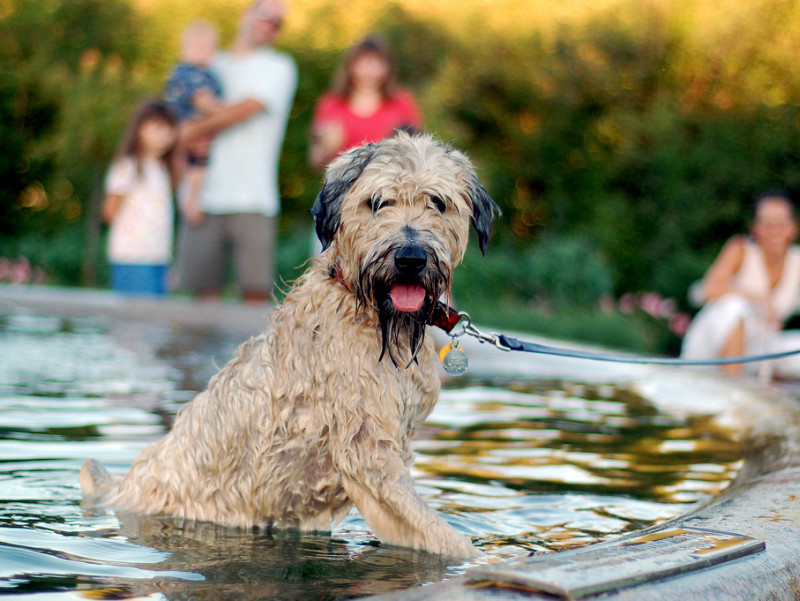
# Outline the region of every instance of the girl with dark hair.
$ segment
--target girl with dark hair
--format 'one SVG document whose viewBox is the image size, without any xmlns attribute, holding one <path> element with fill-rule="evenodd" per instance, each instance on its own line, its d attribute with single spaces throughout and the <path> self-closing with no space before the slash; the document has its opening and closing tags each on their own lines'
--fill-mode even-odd
<svg viewBox="0 0 800 601">
<path fill-rule="evenodd" d="M 313 168 L 321 170 L 338 154 L 366 142 L 376 142 L 391 136 L 396 129 L 420 129 L 422 125 L 420 114 L 412 95 L 406 90 L 399 88 L 396 83 L 396 68 L 390 47 L 383 38 L 372 35 L 350 49 L 340 67 L 329 92 L 320 99 L 315 110 L 312 126 L 312 136 L 309 154 L 309 162 Z"/>
<path fill-rule="evenodd" d="M 121 293 L 162 296 L 168 294 L 168 271 L 172 253 L 174 212 L 170 171 L 168 166 L 177 141 L 177 121 L 165 103 L 159 100 L 149 100 L 140 105 L 130 122 L 106 178 L 103 220 L 110 225 L 108 251 L 111 268 L 112 289 Z"/>
</svg>

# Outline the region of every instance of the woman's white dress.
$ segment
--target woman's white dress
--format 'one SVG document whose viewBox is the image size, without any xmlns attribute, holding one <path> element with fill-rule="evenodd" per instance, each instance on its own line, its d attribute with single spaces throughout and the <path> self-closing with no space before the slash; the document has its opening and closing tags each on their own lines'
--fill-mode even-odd
<svg viewBox="0 0 800 601">
<path fill-rule="evenodd" d="M 681 357 L 687 359 L 710 359 L 719 357 L 724 344 L 740 321 L 744 324 L 745 346 L 744 355 L 779 352 L 800 349 L 800 330 L 778 330 L 769 322 L 766 310 L 763 306 L 737 293 L 730 293 L 707 303 L 694 319 L 683 341 Z M 737 289 L 753 295 L 769 296 L 775 314 L 783 322 L 797 310 L 800 291 L 800 246 L 792 245 L 787 253 L 781 277 L 774 289 L 770 290 L 769 278 L 762 251 L 755 241 L 749 239 L 745 242 L 742 266 L 734 277 L 734 284 Z M 769 368 L 781 376 L 800 377 L 800 354 L 771 362 Z M 744 373 L 763 373 L 763 366 L 758 363 L 744 364 Z"/>
</svg>

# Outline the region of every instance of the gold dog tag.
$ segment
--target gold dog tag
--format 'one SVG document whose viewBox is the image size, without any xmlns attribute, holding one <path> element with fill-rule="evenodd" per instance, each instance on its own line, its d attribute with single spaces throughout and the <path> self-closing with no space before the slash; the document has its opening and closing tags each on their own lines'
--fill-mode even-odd
<svg viewBox="0 0 800 601">
<path fill-rule="evenodd" d="M 453 342 L 443 347 L 439 354 L 445 371 L 448 375 L 455 376 L 463 375 L 467 371 L 468 365 L 468 359 L 466 354 L 460 346 L 457 339 L 454 339 Z"/>
</svg>

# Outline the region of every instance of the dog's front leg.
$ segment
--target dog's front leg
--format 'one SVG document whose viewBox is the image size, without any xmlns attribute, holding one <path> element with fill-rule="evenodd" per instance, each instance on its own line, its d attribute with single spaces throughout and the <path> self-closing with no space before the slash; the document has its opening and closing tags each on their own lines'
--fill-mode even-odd
<svg viewBox="0 0 800 601">
<path fill-rule="evenodd" d="M 378 449 L 350 449 L 357 452 L 358 462 L 349 461 L 342 474 L 344 489 L 364 518 L 367 524 L 384 543 L 414 548 L 432 553 L 459 559 L 465 559 L 479 554 L 466 537 L 458 533 L 436 512 L 426 505 L 415 491 L 409 469 L 402 460 L 399 451 L 387 449 L 392 444 L 381 444 Z"/>
</svg>

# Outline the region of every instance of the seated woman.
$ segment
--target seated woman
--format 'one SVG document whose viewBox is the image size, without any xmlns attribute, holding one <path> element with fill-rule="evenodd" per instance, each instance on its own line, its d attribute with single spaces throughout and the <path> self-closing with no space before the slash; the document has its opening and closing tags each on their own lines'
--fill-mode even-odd
<svg viewBox="0 0 800 601">
<path fill-rule="evenodd" d="M 706 304 L 693 321 L 684 339 L 681 356 L 687 359 L 707 359 L 786 351 L 800 348 L 800 331 L 782 331 L 784 321 L 796 310 L 800 285 L 800 248 L 793 243 L 799 231 L 792 202 L 787 193 L 780 190 L 769 190 L 755 198 L 751 237 L 737 236 L 728 241 L 704 277 L 701 287 L 701 300 Z M 800 356 L 792 356 L 766 365 L 755 363 L 724 365 L 723 371 L 735 375 L 743 373 L 767 375 L 773 369 L 778 376 L 800 377 Z"/>
</svg>

